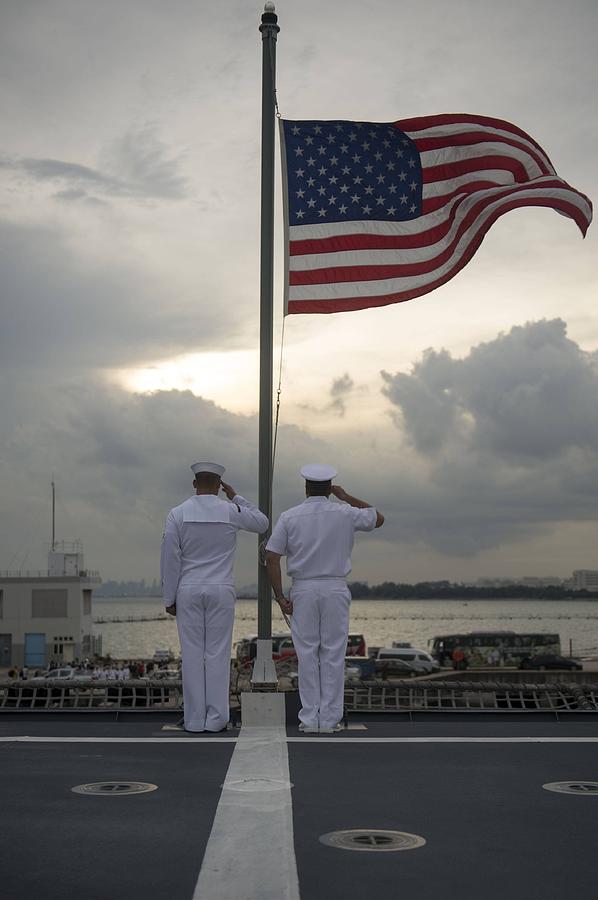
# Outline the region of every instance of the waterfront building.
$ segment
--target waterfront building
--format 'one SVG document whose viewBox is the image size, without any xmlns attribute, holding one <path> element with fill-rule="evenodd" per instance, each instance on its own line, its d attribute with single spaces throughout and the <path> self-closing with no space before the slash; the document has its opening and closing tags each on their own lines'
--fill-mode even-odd
<svg viewBox="0 0 598 900">
<path fill-rule="evenodd" d="M 43 669 L 52 662 L 66 664 L 101 652 L 101 638 L 93 636 L 92 617 L 92 589 L 101 583 L 99 573 L 85 569 L 83 549 L 80 541 L 55 543 L 49 551 L 47 571 L 28 572 L 0 572 L 0 666 L 25 666 Z"/>
<path fill-rule="evenodd" d="M 573 577 L 574 589 L 579 590 L 598 591 L 598 570 L 590 570 L 583 569 L 573 571 Z"/>
</svg>

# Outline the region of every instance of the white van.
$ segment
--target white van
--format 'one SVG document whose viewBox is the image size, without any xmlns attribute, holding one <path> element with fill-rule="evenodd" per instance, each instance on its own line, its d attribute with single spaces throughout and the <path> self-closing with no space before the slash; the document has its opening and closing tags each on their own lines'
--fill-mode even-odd
<svg viewBox="0 0 598 900">
<path fill-rule="evenodd" d="M 439 663 L 435 660 L 424 650 L 411 647 L 393 647 L 391 648 L 381 648 L 378 653 L 377 659 L 397 659 L 409 663 L 415 667 L 419 672 L 426 673 L 436 672 L 440 670 Z"/>
</svg>

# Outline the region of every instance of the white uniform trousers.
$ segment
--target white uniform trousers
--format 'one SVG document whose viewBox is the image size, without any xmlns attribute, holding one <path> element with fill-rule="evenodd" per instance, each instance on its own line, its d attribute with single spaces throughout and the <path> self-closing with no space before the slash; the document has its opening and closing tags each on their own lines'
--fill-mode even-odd
<svg viewBox="0 0 598 900">
<path fill-rule="evenodd" d="M 343 717 L 345 662 L 349 626 L 350 592 L 344 578 L 325 578 L 309 580 L 294 580 L 290 594 L 293 604 L 291 623 L 292 636 L 298 659 L 299 690 L 302 707 L 298 716 L 302 723 L 323 728 L 334 727 Z"/>
<path fill-rule="evenodd" d="M 235 592 L 233 586 L 213 584 L 191 584 L 179 586 L 176 599 L 176 619 L 181 647 L 185 729 L 192 731 L 219 731 L 226 727 L 229 719 L 230 664 L 235 601 Z"/>
</svg>

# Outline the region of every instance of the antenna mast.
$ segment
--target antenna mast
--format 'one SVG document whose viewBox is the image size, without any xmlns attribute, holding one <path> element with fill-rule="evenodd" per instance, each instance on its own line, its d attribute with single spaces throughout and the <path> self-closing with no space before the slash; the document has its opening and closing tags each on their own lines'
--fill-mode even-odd
<svg viewBox="0 0 598 900">
<path fill-rule="evenodd" d="M 52 491 L 52 530 L 51 549 L 53 553 L 55 546 L 55 487 L 54 476 L 52 473 L 52 479 L 51 483 Z"/>
</svg>

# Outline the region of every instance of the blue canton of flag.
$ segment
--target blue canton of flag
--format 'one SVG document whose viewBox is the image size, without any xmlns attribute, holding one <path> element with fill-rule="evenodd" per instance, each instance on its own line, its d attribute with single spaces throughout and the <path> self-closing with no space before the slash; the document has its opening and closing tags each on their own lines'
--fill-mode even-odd
<svg viewBox="0 0 598 900">
<path fill-rule="evenodd" d="M 422 201 L 422 173 L 419 153 L 413 141 L 392 123 L 365 123 L 345 121 L 293 121 L 283 120 L 284 144 L 283 159 L 286 163 L 288 187 L 288 221 L 291 226 L 332 222 L 377 220 L 388 221 L 406 221 L 420 216 Z"/>
</svg>

